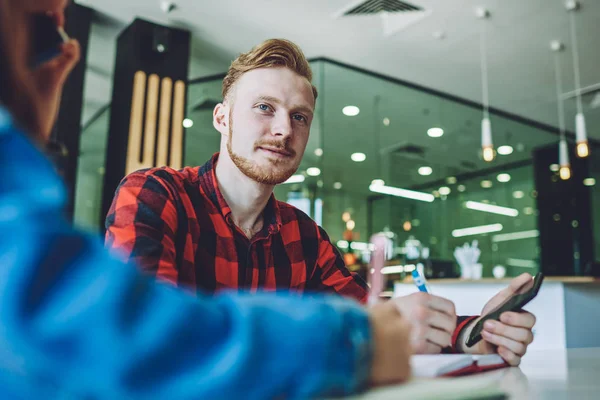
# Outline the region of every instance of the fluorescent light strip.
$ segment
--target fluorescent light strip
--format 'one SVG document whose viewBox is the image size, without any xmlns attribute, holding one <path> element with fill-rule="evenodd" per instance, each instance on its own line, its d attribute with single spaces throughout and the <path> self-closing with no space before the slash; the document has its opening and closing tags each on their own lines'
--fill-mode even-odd
<svg viewBox="0 0 600 400">
<path fill-rule="evenodd" d="M 405 189 L 382 185 L 370 185 L 369 187 L 370 191 L 378 193 L 411 199 L 416 200 L 428 202 L 433 202 L 435 198 L 432 194 L 419 192 Z"/>
<path fill-rule="evenodd" d="M 507 264 L 514 267 L 530 268 L 534 268 L 538 267 L 536 262 L 531 260 L 515 259 L 510 258 L 508 259 L 507 260 Z"/>
<path fill-rule="evenodd" d="M 400 273 L 404 272 L 404 266 L 400 265 L 396 265 L 398 266 L 390 266 L 382 268 L 382 274 L 387 274 Z"/>
<path fill-rule="evenodd" d="M 496 235 L 493 236 L 492 239 L 493 242 L 501 242 L 524 239 L 535 238 L 539 237 L 540 232 L 537 230 L 529 230 L 531 231 L 526 231 L 509 233 Z"/>
<path fill-rule="evenodd" d="M 474 210 L 496 214 L 514 217 L 518 216 L 519 214 L 518 210 L 513 208 L 504 207 L 493 205 L 477 202 L 471 201 L 467 201 L 465 204 L 466 208 Z"/>
<path fill-rule="evenodd" d="M 298 175 L 293 175 L 284 182 L 282 183 L 284 184 L 299 183 L 304 182 L 305 178 L 303 175 L 297 174 Z"/>
<path fill-rule="evenodd" d="M 370 250 L 372 251 L 374 248 L 373 244 L 362 242 L 352 242 L 349 247 L 353 250 L 363 251 Z M 348 241 L 343 240 L 339 240 L 337 243 L 337 247 L 341 248 L 342 249 L 348 249 L 349 245 Z"/>
<path fill-rule="evenodd" d="M 489 233 L 502 231 L 503 227 L 501 224 L 492 224 L 490 225 L 478 226 L 474 227 L 458 229 L 452 230 L 452 237 L 461 237 Z"/>
</svg>

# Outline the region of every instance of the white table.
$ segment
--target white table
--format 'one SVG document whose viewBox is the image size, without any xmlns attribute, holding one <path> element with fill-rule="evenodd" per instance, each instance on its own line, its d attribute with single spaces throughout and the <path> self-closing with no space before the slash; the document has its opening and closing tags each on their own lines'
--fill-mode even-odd
<svg viewBox="0 0 600 400">
<path fill-rule="evenodd" d="M 583 348 L 577 349 L 534 351 L 526 355 L 520 368 L 509 368 L 461 378 L 447 378 L 428 380 L 414 380 L 403 385 L 372 390 L 363 395 L 354 397 L 357 400 L 428 399 L 498 399 L 497 394 L 503 393 L 511 400 L 547 399 L 554 400 L 570 399 L 583 400 L 600 399 L 600 348 Z"/>
</svg>

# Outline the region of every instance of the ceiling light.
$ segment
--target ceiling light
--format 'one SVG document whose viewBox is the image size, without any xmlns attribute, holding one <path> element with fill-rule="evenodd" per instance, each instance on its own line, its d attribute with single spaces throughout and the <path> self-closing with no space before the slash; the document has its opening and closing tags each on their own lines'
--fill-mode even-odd
<svg viewBox="0 0 600 400">
<path fill-rule="evenodd" d="M 494 185 L 493 184 L 491 180 L 485 180 L 481 181 L 481 187 L 484 188 L 490 188 Z"/>
<path fill-rule="evenodd" d="M 502 242 L 509 241 L 526 239 L 539 237 L 540 232 L 537 230 L 531 230 L 529 231 L 515 232 L 503 234 L 500 234 L 492 236 L 492 242 Z"/>
<path fill-rule="evenodd" d="M 347 116 L 355 116 L 359 114 L 360 110 L 357 106 L 349 105 L 347 106 L 345 106 L 342 110 L 343 114 Z"/>
<path fill-rule="evenodd" d="M 456 229 L 452 231 L 452 237 L 461 237 L 474 235 L 478 235 L 487 233 L 498 232 L 502 230 L 503 226 L 500 224 L 490 224 L 492 225 L 477 226 L 468 228 Z"/>
<path fill-rule="evenodd" d="M 534 212 L 533 208 L 531 207 L 525 207 L 523 211 L 525 215 L 532 215 Z"/>
<path fill-rule="evenodd" d="M 511 180 L 511 176 L 510 175 L 506 173 L 502 173 L 497 176 L 497 180 L 502 183 L 505 183 L 510 181 Z"/>
<path fill-rule="evenodd" d="M 305 178 L 304 175 L 298 174 L 294 175 L 293 175 L 284 182 L 283 182 L 284 184 L 299 183 L 304 182 Z"/>
<path fill-rule="evenodd" d="M 515 267 L 528 268 L 537 268 L 537 264 L 535 261 L 518 259 L 508 258 L 506 262 L 509 266 Z"/>
<path fill-rule="evenodd" d="M 447 177 L 446 180 L 447 184 L 448 184 L 452 185 L 457 183 L 457 178 L 452 176 L 451 177 Z"/>
<path fill-rule="evenodd" d="M 385 126 L 389 126 L 390 124 L 390 119 L 386 117 L 386 118 L 383 119 L 383 123 Z"/>
<path fill-rule="evenodd" d="M 466 208 L 473 210 L 485 212 L 502 215 L 513 217 L 520 215 L 517 209 L 505 207 L 483 203 L 471 201 L 467 201 L 465 204 Z"/>
<path fill-rule="evenodd" d="M 366 157 L 367 156 L 363 153 L 353 153 L 351 156 L 352 161 L 358 162 L 362 162 L 365 161 Z"/>
<path fill-rule="evenodd" d="M 384 180 L 380 179 L 374 179 L 371 183 L 371 185 L 379 186 L 383 186 L 385 184 Z"/>
<path fill-rule="evenodd" d="M 552 172 L 558 172 L 560 170 L 560 166 L 557 164 L 551 164 L 550 167 L 549 167 Z"/>
<path fill-rule="evenodd" d="M 393 187 L 382 185 L 372 185 L 368 188 L 373 192 L 384 194 L 416 200 L 428 202 L 434 202 L 434 196 L 430 194 L 426 193 Z"/>
<path fill-rule="evenodd" d="M 342 183 L 340 182 L 336 182 L 333 184 L 333 188 L 337 190 L 340 190 L 342 187 Z"/>
<path fill-rule="evenodd" d="M 397 266 L 390 266 L 384 267 L 381 269 L 381 273 L 385 275 L 389 274 L 400 273 L 404 272 L 404 266 L 400 265 L 395 265 Z"/>
<path fill-rule="evenodd" d="M 466 191 L 466 186 L 464 185 L 458 185 L 457 189 L 459 192 L 463 192 Z"/>
<path fill-rule="evenodd" d="M 420 167 L 418 170 L 419 175 L 426 176 L 428 176 L 432 174 L 432 168 L 428 166 L 422 166 L 424 167 Z"/>
<path fill-rule="evenodd" d="M 317 185 L 317 187 L 321 188 L 325 185 L 324 184 L 323 180 L 318 180 Z"/>
<path fill-rule="evenodd" d="M 434 127 L 429 129 L 428 128 L 427 135 L 433 138 L 438 138 L 442 136 L 443 136 L 444 132 L 442 128 L 436 127 Z"/>
<path fill-rule="evenodd" d="M 500 146 L 497 150 L 497 153 L 501 155 L 509 155 L 513 153 L 513 147 L 508 145 L 502 145 L 504 146 Z"/>
<path fill-rule="evenodd" d="M 594 178 L 586 178 L 585 180 L 584 178 L 583 184 L 586 186 L 594 186 L 596 182 Z"/>
<path fill-rule="evenodd" d="M 342 214 L 342 219 L 344 222 L 348 222 L 351 218 L 351 214 L 347 211 Z"/>
<path fill-rule="evenodd" d="M 439 191 L 435 190 L 432 193 L 432 194 L 435 198 L 439 198 L 440 196 L 440 195 Z"/>
<path fill-rule="evenodd" d="M 187 129 L 192 127 L 194 123 L 193 124 L 193 120 L 187 118 L 183 120 L 183 127 Z"/>
<path fill-rule="evenodd" d="M 440 195 L 442 195 L 446 196 L 450 194 L 451 193 L 451 189 L 448 187 L 440 187 L 439 190 Z"/>
<path fill-rule="evenodd" d="M 315 149 L 314 153 L 317 157 L 321 157 L 323 154 L 323 150 L 324 149 L 319 148 Z"/>
<path fill-rule="evenodd" d="M 346 222 L 346 226 L 347 230 L 353 230 L 355 227 L 355 222 L 352 220 L 350 220 Z"/>
<path fill-rule="evenodd" d="M 513 197 L 516 199 L 520 199 L 524 198 L 525 194 L 523 191 L 517 191 L 513 192 Z"/>
<path fill-rule="evenodd" d="M 315 167 L 311 167 L 307 169 L 306 172 L 309 176 L 319 176 L 321 172 L 321 171 L 319 168 Z"/>
</svg>

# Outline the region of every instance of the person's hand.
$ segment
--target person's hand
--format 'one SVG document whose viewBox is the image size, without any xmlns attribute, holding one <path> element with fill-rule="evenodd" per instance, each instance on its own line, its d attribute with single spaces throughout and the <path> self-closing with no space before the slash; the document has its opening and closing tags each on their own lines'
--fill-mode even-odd
<svg viewBox="0 0 600 400">
<path fill-rule="evenodd" d="M 505 312 L 500 315 L 500 321 L 489 320 L 485 322 L 482 332 L 482 340 L 470 348 L 464 344 L 474 326 L 480 318 L 473 321 L 462 331 L 460 342 L 462 347 L 458 349 L 471 354 L 483 354 L 498 353 L 510 366 L 518 366 L 529 345 L 533 340 L 532 329 L 536 321 L 535 316 L 528 312 Z M 482 317 L 492 311 L 515 293 L 533 278 L 530 274 L 525 273 L 512 280 L 508 286 L 489 300 L 482 310 Z"/>
<path fill-rule="evenodd" d="M 372 332 L 373 348 L 373 355 L 370 379 L 371 385 L 381 385 L 399 383 L 407 380 L 410 376 L 410 362 L 411 350 L 409 341 L 410 329 L 410 325 L 406 319 L 399 311 L 395 304 L 389 301 L 374 305 L 369 311 Z"/>
<path fill-rule="evenodd" d="M 411 341 L 411 345 L 414 353 L 421 354 L 436 354 L 441 352 L 442 348 L 450 346 L 453 333 L 456 327 L 456 323 L 457 319 L 454 304 L 449 300 L 423 292 L 419 292 L 410 295 L 392 299 L 390 302 L 394 302 L 404 316 L 412 326 Z"/>
<path fill-rule="evenodd" d="M 39 66 L 31 72 L 32 83 L 34 87 L 36 100 L 39 105 L 41 118 L 40 125 L 41 134 L 45 137 L 49 135 L 54 123 L 60 104 L 63 86 L 68 76 L 78 62 L 80 57 L 80 48 L 79 43 L 75 40 L 71 40 L 66 43 L 62 44 L 60 48 L 61 52 L 58 56 Z M 64 24 L 64 13 L 55 11 L 52 15 L 57 25 L 62 27 Z"/>
</svg>

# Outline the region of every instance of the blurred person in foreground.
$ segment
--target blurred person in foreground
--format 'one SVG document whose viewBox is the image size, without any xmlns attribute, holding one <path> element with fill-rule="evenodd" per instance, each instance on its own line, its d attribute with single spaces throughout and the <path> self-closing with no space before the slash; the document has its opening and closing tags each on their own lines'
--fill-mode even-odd
<svg viewBox="0 0 600 400">
<path fill-rule="evenodd" d="M 61 27 L 67 0 L 0 0 L 0 391 L 3 397 L 34 398 L 74 397 L 79 398 L 298 398 L 355 393 L 371 385 L 398 383 L 409 378 L 409 325 L 394 302 L 380 303 L 366 310 L 354 302 L 333 297 L 303 299 L 293 295 L 251 295 L 222 293 L 217 296 L 195 298 L 145 276 L 135 268 L 110 259 L 97 239 L 71 228 L 61 215 L 67 197 L 62 182 L 37 147 L 43 147 L 55 122 L 63 84 L 80 57 L 76 40 L 63 44 L 59 56 L 34 69 L 29 68 L 31 24 L 34 15 L 48 12 Z"/>
</svg>

